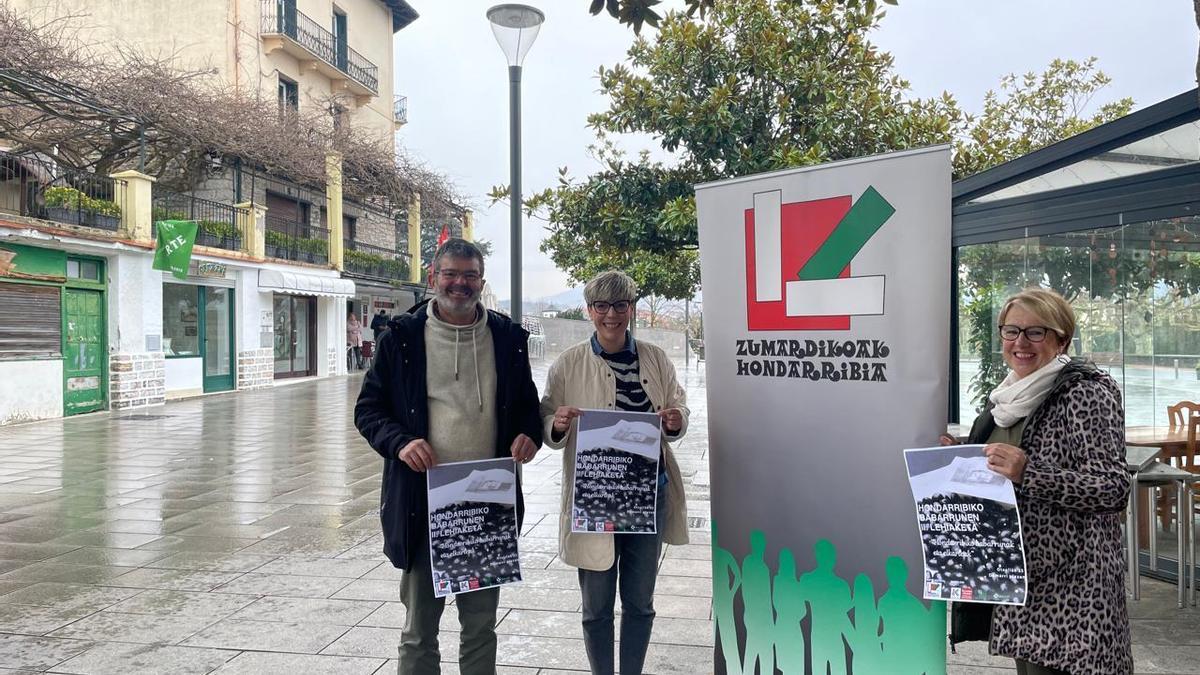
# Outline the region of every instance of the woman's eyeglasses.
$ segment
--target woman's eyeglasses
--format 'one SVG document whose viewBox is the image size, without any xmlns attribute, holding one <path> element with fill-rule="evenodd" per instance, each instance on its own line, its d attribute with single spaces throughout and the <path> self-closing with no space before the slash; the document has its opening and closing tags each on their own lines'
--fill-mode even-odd
<svg viewBox="0 0 1200 675">
<path fill-rule="evenodd" d="M 999 325 L 999 333 L 1001 338 L 1006 341 L 1016 341 L 1023 332 L 1028 341 L 1036 343 L 1044 341 L 1047 334 L 1054 329 L 1043 326 L 1031 326 L 1023 328 L 1015 325 Z"/>
<path fill-rule="evenodd" d="M 596 312 L 600 314 L 606 314 L 610 309 L 614 310 L 617 314 L 624 314 L 628 312 L 631 306 L 629 301 L 606 302 L 598 301 L 590 304 L 591 308 Z"/>
</svg>

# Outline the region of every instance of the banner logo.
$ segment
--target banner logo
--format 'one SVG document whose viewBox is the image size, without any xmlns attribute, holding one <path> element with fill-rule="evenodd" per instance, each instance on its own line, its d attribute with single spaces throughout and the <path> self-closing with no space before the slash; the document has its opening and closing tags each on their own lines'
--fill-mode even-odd
<svg viewBox="0 0 1200 675">
<path fill-rule="evenodd" d="M 884 315 L 885 276 L 881 275 L 851 276 L 850 262 L 867 242 L 896 211 L 872 186 L 856 201 L 850 195 L 801 202 L 783 203 L 781 190 L 753 194 L 753 208 L 745 210 L 745 239 L 748 330 L 850 330 L 850 316 Z"/>
</svg>

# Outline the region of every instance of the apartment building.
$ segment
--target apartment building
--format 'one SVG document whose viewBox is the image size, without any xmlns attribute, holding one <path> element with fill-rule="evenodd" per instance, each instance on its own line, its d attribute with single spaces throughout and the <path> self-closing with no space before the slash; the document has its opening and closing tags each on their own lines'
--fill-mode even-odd
<svg viewBox="0 0 1200 675">
<path fill-rule="evenodd" d="M 56 167 L 52 157 L 7 152 L 0 138 L 0 317 L 0 331 L 16 337 L 0 341 L 0 423 L 157 404 L 169 398 L 269 386 L 288 378 L 345 374 L 345 325 L 348 312 L 402 311 L 423 295 L 419 266 L 410 264 L 408 250 L 419 250 L 420 199 L 402 205 L 356 202 L 342 197 L 340 159 L 330 155 L 325 185 L 302 184 L 242 163 L 216 158 L 208 178 L 184 192 L 171 192 L 134 170 L 101 177 Z M 129 48 L 173 60 L 180 69 L 211 69 L 233 86 L 278 100 L 280 107 L 322 112 L 332 125 L 351 124 L 392 146 L 395 130 L 405 121 L 406 104 L 393 90 L 392 36 L 418 17 L 405 0 L 125 0 L 121 2 L 8 0 L 11 6 L 38 22 L 66 16 L 78 29 L 78 37 L 101 54 Z M 197 220 L 200 228 L 186 280 L 152 269 L 154 222 L 166 218 Z"/>
</svg>

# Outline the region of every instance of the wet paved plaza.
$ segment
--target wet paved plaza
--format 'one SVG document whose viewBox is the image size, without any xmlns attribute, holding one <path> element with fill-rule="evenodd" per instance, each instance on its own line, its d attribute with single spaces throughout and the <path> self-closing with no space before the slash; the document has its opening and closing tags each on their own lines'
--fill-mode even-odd
<svg viewBox="0 0 1200 675">
<path fill-rule="evenodd" d="M 296 383 L 267 390 L 192 399 L 130 414 L 105 413 L 0 429 L 0 672 L 159 674 L 218 673 L 393 673 L 404 609 L 398 601 L 399 574 L 383 557 L 377 515 L 381 461 L 357 434 L 351 419 L 360 376 Z M 586 672 L 576 574 L 556 557 L 560 454 L 544 450 L 524 471 L 527 512 L 521 547 L 525 582 L 501 591 L 499 654 L 501 675 L 548 675 Z M 646 673 L 711 673 L 710 582 L 704 366 L 690 366 L 677 365 L 694 411 L 689 434 L 676 450 L 687 485 L 693 544 L 665 548 L 655 602 L 658 613 Z M 1173 587 L 1147 581 L 1142 602 L 1131 605 L 1139 673 L 1200 673 L 1200 611 L 1175 609 Z M 1011 662 L 987 657 L 980 644 L 951 655 L 951 674 L 1011 673 Z M 443 673 L 457 673 L 457 620 L 451 604 L 443 620 Z M 547 363 L 534 368 L 541 384 Z"/>
</svg>

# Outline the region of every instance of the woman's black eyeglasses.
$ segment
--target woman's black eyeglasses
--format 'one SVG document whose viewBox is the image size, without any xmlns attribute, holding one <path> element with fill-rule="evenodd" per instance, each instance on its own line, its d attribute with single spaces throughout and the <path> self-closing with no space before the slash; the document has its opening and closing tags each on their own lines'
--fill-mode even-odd
<svg viewBox="0 0 1200 675">
<path fill-rule="evenodd" d="M 1023 332 L 1028 340 L 1035 343 L 1044 341 L 1047 334 L 1054 329 L 1044 326 L 1031 326 L 1023 328 L 1015 325 L 1009 325 L 1007 324 L 998 326 L 1000 337 L 1006 341 L 1015 341 Z"/>
</svg>

